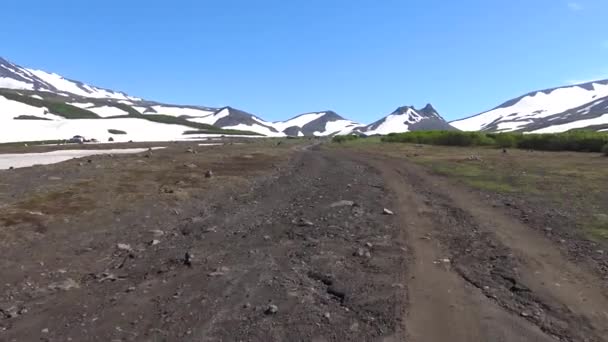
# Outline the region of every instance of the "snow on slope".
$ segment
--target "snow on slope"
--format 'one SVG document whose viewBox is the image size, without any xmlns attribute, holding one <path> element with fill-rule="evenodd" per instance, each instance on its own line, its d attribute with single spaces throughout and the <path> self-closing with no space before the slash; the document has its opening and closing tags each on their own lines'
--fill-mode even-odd
<svg viewBox="0 0 608 342">
<path fill-rule="evenodd" d="M 222 126 L 223 129 L 229 129 L 249 131 L 257 133 L 264 135 L 268 137 L 280 137 L 285 135 L 281 133 L 274 132 L 268 128 L 260 125 L 256 125 L 236 124 L 238 125 L 226 126 Z"/>
<path fill-rule="evenodd" d="M 279 131 L 282 132 L 287 128 L 296 126 L 298 127 L 302 127 L 310 122 L 315 120 L 325 115 L 325 112 L 321 112 L 317 113 L 308 113 L 300 115 L 285 121 L 273 122 L 272 126 Z"/>
<path fill-rule="evenodd" d="M 18 121 L 12 119 L 19 116 L 33 116 L 44 119 L 53 120 L 60 120 L 64 118 L 47 112 L 47 108 L 41 107 L 35 107 L 16 101 L 10 100 L 0 95 L 0 130 L 3 135 L 4 131 L 10 129 L 9 125 L 1 124 L 6 120 Z"/>
<path fill-rule="evenodd" d="M 102 106 L 100 107 L 91 107 L 85 108 L 88 110 L 95 113 L 101 117 L 105 118 L 108 117 L 126 115 L 130 114 L 128 112 L 116 107 L 108 106 Z"/>
<path fill-rule="evenodd" d="M 216 112 L 211 112 L 210 114 L 206 114 L 202 116 L 193 118 L 189 118 L 188 121 L 189 121 L 206 124 L 213 125 L 220 119 L 221 119 L 230 115 L 230 112 L 228 108 L 224 108 Z"/>
<path fill-rule="evenodd" d="M 204 117 L 209 115 L 214 114 L 215 111 L 211 110 L 207 110 L 194 108 L 182 107 L 170 106 L 160 105 L 156 105 L 151 107 L 156 113 L 149 113 L 152 114 L 161 114 L 175 116 L 177 117 L 182 116 L 190 116 L 196 118 Z"/>
<path fill-rule="evenodd" d="M 589 119 L 575 121 L 563 124 L 554 125 L 533 131 L 530 133 L 558 133 L 565 132 L 569 130 L 588 127 L 588 126 L 599 125 L 608 123 L 608 113 L 601 116 Z"/>
<path fill-rule="evenodd" d="M 10 62 L 0 57 L 0 88 L 32 90 L 37 90 L 61 94 L 71 94 L 85 97 L 105 99 L 131 100 L 138 101 L 142 99 L 129 96 L 122 92 L 118 92 L 89 85 L 79 82 L 67 79 L 55 73 L 49 73 L 45 71 L 25 68 Z"/>
<path fill-rule="evenodd" d="M 182 132 L 193 129 L 186 126 L 153 122 L 142 119 L 132 118 L 106 119 L 87 119 L 69 120 L 51 113 L 45 114 L 47 109 L 32 106 L 0 96 L 0 107 L 2 111 L 0 115 L 0 142 L 55 140 L 67 139 L 75 135 L 81 135 L 87 138 L 94 138 L 100 141 L 107 141 L 110 136 L 116 141 L 161 141 L 180 140 L 185 138 Z M 13 118 L 22 115 L 31 115 L 52 120 L 14 120 Z M 128 132 L 123 135 L 115 135 L 108 133 L 109 128 Z"/>
<path fill-rule="evenodd" d="M 373 135 L 377 134 L 382 135 L 421 130 L 454 130 L 454 127 L 450 126 L 438 113 L 431 104 L 427 104 L 423 109 L 417 109 L 412 106 L 406 106 L 400 107 L 387 116 L 367 126 L 356 129 L 356 131 L 361 132 L 367 135 Z"/>
<path fill-rule="evenodd" d="M 354 129 L 362 125 L 358 123 L 350 120 L 337 120 L 335 121 L 329 121 L 325 124 L 325 128 L 323 130 L 314 132 L 313 135 L 318 136 L 341 135 L 349 134 L 352 133 Z"/>
<path fill-rule="evenodd" d="M 81 135 L 89 139 L 93 138 L 102 141 L 107 141 L 111 136 L 116 141 L 167 141 L 184 139 L 183 131 L 192 130 L 191 127 L 153 122 L 142 119 L 132 118 L 102 119 L 55 120 L 51 121 L 35 120 L 14 120 L 7 120 L 1 119 L 0 124 L 3 128 L 3 133 L 0 137 L 0 142 L 55 140 L 67 139 L 76 135 Z M 109 134 L 108 129 L 124 130 L 127 134 Z"/>
<path fill-rule="evenodd" d="M 339 115 L 332 111 L 323 111 L 321 112 L 314 112 L 302 114 L 288 120 L 271 123 L 274 128 L 290 136 L 329 136 L 339 134 L 346 134 L 350 133 L 356 128 L 362 126 L 354 121 L 345 119 Z"/>
<path fill-rule="evenodd" d="M 391 133 L 408 132 L 410 125 L 420 121 L 422 118 L 417 112 L 410 108 L 409 107 L 405 113 L 398 113 L 389 115 L 381 122 L 375 127 L 365 132 L 368 135 L 373 135 L 378 134 L 383 135 Z"/>
<path fill-rule="evenodd" d="M 48 152 L 38 153 L 8 154 L 0 154 L 0 170 L 4 169 L 8 169 L 12 167 L 17 168 L 29 167 L 36 165 L 47 165 L 61 162 L 75 158 L 79 158 L 87 156 L 106 154 L 126 154 L 141 153 L 149 150 L 146 148 L 132 148 L 130 149 L 104 149 L 96 150 L 92 149 L 84 150 L 60 150 Z M 156 150 L 166 148 L 164 147 L 152 147 L 151 150 Z"/>
<path fill-rule="evenodd" d="M 595 99 L 608 96 L 608 81 L 598 81 L 589 83 L 533 92 L 523 96 L 506 102 L 500 106 L 489 111 L 467 118 L 450 122 L 455 127 L 461 130 L 471 131 L 485 130 L 490 131 L 511 131 L 524 128 L 529 124 L 552 115 L 558 114 L 591 102 Z"/>
</svg>

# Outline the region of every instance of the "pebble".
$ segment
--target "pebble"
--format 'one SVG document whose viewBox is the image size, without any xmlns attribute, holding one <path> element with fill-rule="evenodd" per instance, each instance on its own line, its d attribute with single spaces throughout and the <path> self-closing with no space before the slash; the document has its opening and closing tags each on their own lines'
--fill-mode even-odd
<svg viewBox="0 0 608 342">
<path fill-rule="evenodd" d="M 186 251 L 184 258 L 184 264 L 187 266 L 192 266 L 193 256 L 191 253 L 187 252 Z"/>
<path fill-rule="evenodd" d="M 155 239 L 155 240 L 150 241 L 150 245 L 153 246 L 160 244 L 160 241 Z"/>
<path fill-rule="evenodd" d="M 211 170 L 207 170 L 205 173 L 205 177 L 208 178 L 214 177 L 213 176 L 213 171 Z"/>
<path fill-rule="evenodd" d="M 330 207 L 333 208 L 349 206 L 350 207 L 355 206 L 355 202 L 354 201 L 346 200 L 340 200 L 342 201 L 338 201 L 331 204 Z"/>
<path fill-rule="evenodd" d="M 128 251 L 132 251 L 132 249 L 130 245 L 129 244 L 119 243 L 118 242 L 117 247 L 119 250 Z"/>
<path fill-rule="evenodd" d="M 229 272 L 229 268 L 224 266 L 218 268 L 213 272 L 209 273 L 208 276 L 213 277 L 222 276 Z"/>
<path fill-rule="evenodd" d="M 268 305 L 265 311 L 265 314 L 272 315 L 278 313 L 279 308 L 275 305 L 272 304 Z"/>
<path fill-rule="evenodd" d="M 394 215 L 394 212 L 386 208 L 383 209 L 383 214 L 386 215 Z"/>
<path fill-rule="evenodd" d="M 313 224 L 311 221 L 301 218 L 297 222 L 299 226 L 314 226 L 314 222 Z"/>
<path fill-rule="evenodd" d="M 81 287 L 80 286 L 77 282 L 70 278 L 67 279 L 63 281 L 50 284 L 48 287 L 51 290 L 62 290 L 66 291 L 75 288 L 77 289 Z"/>
</svg>

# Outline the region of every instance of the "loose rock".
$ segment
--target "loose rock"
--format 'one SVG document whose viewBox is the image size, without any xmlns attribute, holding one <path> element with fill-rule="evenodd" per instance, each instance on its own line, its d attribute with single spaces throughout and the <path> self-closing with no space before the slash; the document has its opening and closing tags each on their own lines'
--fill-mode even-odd
<svg viewBox="0 0 608 342">
<path fill-rule="evenodd" d="M 117 245 L 117 249 L 122 251 L 126 251 L 131 252 L 132 250 L 131 246 L 129 244 L 119 243 Z"/>
<path fill-rule="evenodd" d="M 184 263 L 185 265 L 190 267 L 192 266 L 193 256 L 191 253 L 187 252 L 186 251 L 184 258 Z"/>
<path fill-rule="evenodd" d="M 301 218 L 297 221 L 297 225 L 302 227 L 307 226 L 314 226 L 314 223 L 310 221 L 303 218 Z"/>
<path fill-rule="evenodd" d="M 354 201 L 346 200 L 343 200 L 332 203 L 330 206 L 331 208 L 344 207 L 346 206 L 349 207 L 355 206 L 355 202 Z"/>
<path fill-rule="evenodd" d="M 268 315 L 273 315 L 277 313 L 279 309 L 278 308 L 276 305 L 270 304 L 266 309 L 264 312 Z"/>
<path fill-rule="evenodd" d="M 383 209 L 383 214 L 386 215 L 394 215 L 394 212 L 386 208 Z"/>
<path fill-rule="evenodd" d="M 211 170 L 207 170 L 205 173 L 205 177 L 208 178 L 214 177 L 213 176 L 213 171 Z"/>
<path fill-rule="evenodd" d="M 80 288 L 80 286 L 77 282 L 70 278 L 67 279 L 63 281 L 50 284 L 48 287 L 51 290 L 62 290 L 67 291 L 71 289 L 76 289 Z"/>
</svg>

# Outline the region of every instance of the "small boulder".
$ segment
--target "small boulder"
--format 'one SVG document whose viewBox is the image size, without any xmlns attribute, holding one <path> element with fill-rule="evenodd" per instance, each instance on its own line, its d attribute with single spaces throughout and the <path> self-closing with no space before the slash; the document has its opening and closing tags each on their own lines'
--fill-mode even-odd
<svg viewBox="0 0 608 342">
<path fill-rule="evenodd" d="M 120 243 L 117 244 L 117 249 L 123 251 L 131 252 L 132 251 L 132 247 L 128 244 Z"/>
<path fill-rule="evenodd" d="M 264 312 L 264 313 L 268 315 L 273 315 L 279 312 L 277 311 L 279 310 L 277 306 L 273 304 L 269 304 Z"/>
<path fill-rule="evenodd" d="M 301 218 L 297 221 L 297 225 L 301 227 L 309 226 L 314 226 L 314 223 L 310 221 L 303 218 Z"/>
<path fill-rule="evenodd" d="M 386 215 L 394 215 L 394 212 L 386 208 L 383 209 L 383 214 Z"/>
<path fill-rule="evenodd" d="M 205 178 L 209 178 L 213 177 L 213 171 L 211 170 L 207 170 L 205 173 Z"/>
<path fill-rule="evenodd" d="M 336 202 L 335 202 L 330 205 L 331 208 L 344 207 L 351 207 L 356 205 L 354 201 L 346 200 L 341 200 Z"/>
</svg>

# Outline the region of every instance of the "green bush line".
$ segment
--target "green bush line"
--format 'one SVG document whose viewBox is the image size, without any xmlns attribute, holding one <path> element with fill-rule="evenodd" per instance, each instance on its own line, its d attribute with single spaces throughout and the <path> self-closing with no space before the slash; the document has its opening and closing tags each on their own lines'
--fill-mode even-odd
<svg viewBox="0 0 608 342">
<path fill-rule="evenodd" d="M 608 155 L 608 133 L 602 132 L 580 131 L 581 130 L 561 133 L 543 134 L 501 133 L 468 132 L 450 131 L 422 131 L 399 133 L 392 133 L 381 138 L 382 142 L 427 144 L 432 145 L 463 146 L 490 146 L 502 148 L 515 148 L 535 150 L 556 151 L 602 152 Z M 332 141 L 340 142 L 357 139 L 355 136 L 335 136 Z"/>
<path fill-rule="evenodd" d="M 550 134 L 495 133 L 467 132 L 435 131 L 427 132 L 412 132 L 393 134 L 383 137 L 382 141 L 387 142 L 409 142 L 425 144 L 459 146 L 494 146 L 504 148 L 516 148 L 536 150 L 555 151 L 571 151 L 594 152 L 601 152 L 603 147 L 608 144 L 608 134 L 599 132 L 578 131 Z"/>
<path fill-rule="evenodd" d="M 340 143 L 359 139 L 359 137 L 358 135 L 354 135 L 350 134 L 352 135 L 342 135 L 334 136 L 332 139 L 333 142 Z"/>
</svg>

